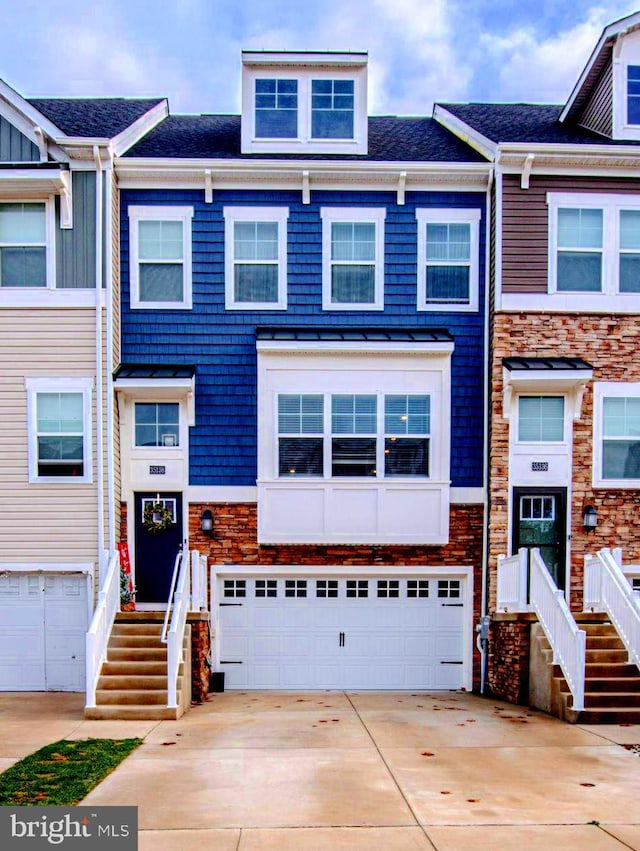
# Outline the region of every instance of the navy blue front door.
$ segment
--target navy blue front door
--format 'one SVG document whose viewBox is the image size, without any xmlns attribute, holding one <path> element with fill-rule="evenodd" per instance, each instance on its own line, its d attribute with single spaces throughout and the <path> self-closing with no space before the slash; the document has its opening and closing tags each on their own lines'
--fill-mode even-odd
<svg viewBox="0 0 640 851">
<path fill-rule="evenodd" d="M 143 603 L 167 603 L 169 595 L 172 575 L 176 555 L 183 542 L 182 493 L 136 493 L 135 498 L 135 567 L 136 601 Z M 149 531 L 144 522 L 144 512 L 146 507 L 158 502 L 172 513 L 174 522 L 164 531 Z"/>
</svg>

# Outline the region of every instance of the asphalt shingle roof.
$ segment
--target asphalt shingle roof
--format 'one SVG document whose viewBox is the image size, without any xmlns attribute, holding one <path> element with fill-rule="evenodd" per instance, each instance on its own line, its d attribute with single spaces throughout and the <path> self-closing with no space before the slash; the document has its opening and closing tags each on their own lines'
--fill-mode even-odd
<svg viewBox="0 0 640 851">
<path fill-rule="evenodd" d="M 29 103 L 69 136 L 111 138 L 116 136 L 152 108 L 163 101 L 163 98 L 147 99 L 105 98 L 83 98 L 59 99 L 28 99 Z"/>
<path fill-rule="evenodd" d="M 168 117 L 127 152 L 126 157 L 210 158 L 259 159 L 351 160 L 376 161 L 485 162 L 484 158 L 466 145 L 434 120 L 429 118 L 384 116 L 369 118 L 369 151 L 367 155 L 307 154 L 241 154 L 241 123 L 239 115 L 173 115 Z"/>
<path fill-rule="evenodd" d="M 560 123 L 558 119 L 563 109 L 562 105 L 546 105 L 519 103 L 507 104 L 476 103 L 462 104 L 441 103 L 440 106 L 472 127 L 487 138 L 496 143 L 600 144 L 617 145 L 629 145 L 628 141 L 613 140 L 577 126 Z"/>
</svg>

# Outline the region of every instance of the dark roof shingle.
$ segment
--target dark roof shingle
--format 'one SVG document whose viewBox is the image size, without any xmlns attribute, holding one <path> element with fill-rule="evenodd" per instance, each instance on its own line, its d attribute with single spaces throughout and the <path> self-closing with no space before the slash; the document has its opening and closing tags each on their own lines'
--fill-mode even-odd
<svg viewBox="0 0 640 851">
<path fill-rule="evenodd" d="M 485 162 L 484 158 L 468 147 L 445 128 L 430 118 L 385 116 L 369 118 L 369 153 L 364 155 L 316 154 L 241 154 L 241 121 L 238 115 L 171 115 L 164 120 L 126 153 L 127 157 L 254 159 L 290 160 L 294 159 L 317 160 L 414 161 L 447 162 Z"/>
<path fill-rule="evenodd" d="M 564 106 L 518 103 L 507 104 L 477 103 L 462 104 L 456 103 L 441 103 L 440 106 L 469 125 L 492 142 L 499 143 L 599 144 L 634 144 L 627 141 L 613 140 L 575 125 L 560 123 L 559 118 Z"/>
<path fill-rule="evenodd" d="M 70 136 L 85 137 L 112 138 L 116 136 L 155 106 L 164 101 L 164 98 L 146 99 L 106 98 L 68 98 L 44 99 L 32 98 L 27 101 L 65 133 Z"/>
</svg>

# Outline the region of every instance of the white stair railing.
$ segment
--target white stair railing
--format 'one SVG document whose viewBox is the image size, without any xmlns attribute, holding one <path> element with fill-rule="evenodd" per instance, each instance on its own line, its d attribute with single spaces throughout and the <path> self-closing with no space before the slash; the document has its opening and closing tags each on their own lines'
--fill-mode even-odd
<svg viewBox="0 0 640 851">
<path fill-rule="evenodd" d="M 628 654 L 629 662 L 640 667 L 640 605 L 637 594 L 632 588 L 622 570 L 619 562 L 614 556 L 610 549 L 606 548 L 599 551 L 597 555 L 585 558 L 585 607 L 589 606 L 592 610 L 606 612 L 624 644 Z"/>
<path fill-rule="evenodd" d="M 560 666 L 573 697 L 573 709 L 578 712 L 584 710 L 586 646 L 586 633 L 578 627 L 565 601 L 563 592 L 557 588 L 538 550 L 533 548 L 530 552 L 530 602 L 543 628 L 553 652 L 553 663 Z"/>
<path fill-rule="evenodd" d="M 515 555 L 508 557 L 502 555 L 498 557 L 497 588 L 497 612 L 525 612 L 529 610 L 527 599 L 528 593 L 528 577 L 527 548 L 521 548 Z"/>
<path fill-rule="evenodd" d="M 189 558 L 184 558 L 181 550 L 176 557 L 166 615 L 160 640 L 167 645 L 167 708 L 178 708 L 177 682 L 180 666 L 183 661 L 184 647 L 184 637 L 190 603 L 190 569 Z M 190 683 L 183 686 L 190 687 Z"/>
<path fill-rule="evenodd" d="M 190 553 L 191 561 L 191 610 L 196 611 L 207 610 L 207 557 L 194 550 Z"/>
<path fill-rule="evenodd" d="M 109 557 L 107 570 L 90 626 L 86 636 L 86 706 L 93 709 L 96 705 L 96 689 L 102 666 L 107 657 L 107 646 L 116 615 L 120 608 L 120 564 L 119 555 L 117 551 Z"/>
</svg>

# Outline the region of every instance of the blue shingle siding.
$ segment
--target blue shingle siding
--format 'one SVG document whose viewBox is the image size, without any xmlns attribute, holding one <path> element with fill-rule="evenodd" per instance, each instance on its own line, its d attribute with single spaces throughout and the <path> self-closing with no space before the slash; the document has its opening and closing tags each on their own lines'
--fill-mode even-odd
<svg viewBox="0 0 640 851">
<path fill-rule="evenodd" d="M 203 486 L 256 484 L 256 425 L 257 419 L 255 327 L 260 326 L 296 326 L 417 327 L 447 329 L 453 337 L 456 346 L 452 359 L 451 474 L 453 487 L 478 487 L 482 485 L 483 431 L 484 293 L 485 193 L 407 193 L 405 206 L 397 206 L 395 192 L 312 192 L 312 204 L 302 205 L 299 192 L 215 190 L 213 204 L 205 204 L 202 191 L 124 190 L 121 195 L 122 283 L 122 360 L 129 363 L 188 364 L 196 365 L 196 425 L 190 433 L 190 484 Z M 225 311 L 223 206 L 235 204 L 249 206 L 289 206 L 288 237 L 288 310 L 250 311 Z M 129 310 L 129 227 L 127 209 L 131 205 L 193 205 L 193 310 Z M 415 207 L 479 208 L 482 213 L 480 240 L 480 310 L 476 312 L 416 311 L 417 231 Z M 385 311 L 322 311 L 322 206 L 385 206 Z"/>
</svg>

